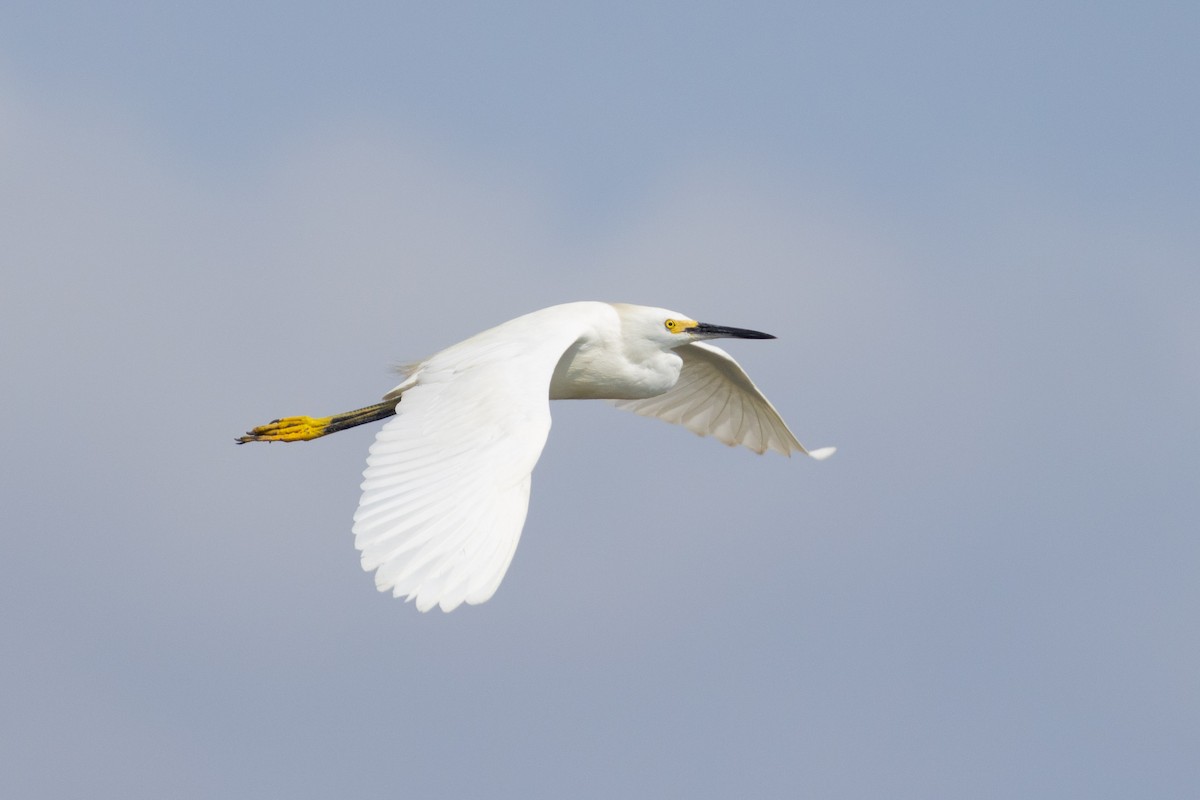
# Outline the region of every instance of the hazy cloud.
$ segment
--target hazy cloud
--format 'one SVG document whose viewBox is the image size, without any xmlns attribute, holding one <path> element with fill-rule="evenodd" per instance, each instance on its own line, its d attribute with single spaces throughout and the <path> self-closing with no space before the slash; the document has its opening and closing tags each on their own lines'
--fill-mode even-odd
<svg viewBox="0 0 1200 800">
<path fill-rule="evenodd" d="M 962 130 L 941 160 L 915 120 L 832 147 L 823 138 L 789 139 L 796 111 L 756 111 L 791 90 L 779 76 L 736 103 L 727 92 L 787 54 L 775 47 L 711 90 L 688 84 L 696 126 L 719 134 L 631 154 L 574 152 L 534 128 L 555 106 L 537 97 L 509 110 L 458 72 L 446 88 L 495 112 L 495 151 L 442 100 L 421 115 L 351 104 L 291 116 L 242 150 L 177 132 L 184 114 L 107 90 L 68 92 L 46 77 L 0 79 L 0 230 L 5 278 L 0 305 L 8 437 L 1 463 L 6 534 L 0 566 L 7 789 L 22 796 L 325 796 L 369 792 L 527 795 L 1173 796 L 1196 783 L 1197 695 L 1195 493 L 1197 359 L 1195 194 L 1155 158 L 1140 177 L 1110 166 L 1110 138 L 1081 153 L 1044 145 L 1112 180 L 1111 192 L 1097 196 L 1068 169 L 1042 171 L 1043 144 L 1018 141 L 990 162 Z M 756 457 L 599 404 L 558 404 L 522 545 L 497 598 L 482 607 L 428 616 L 378 594 L 358 566 L 349 531 L 370 430 L 301 446 L 235 448 L 233 436 L 280 413 L 328 413 L 372 402 L 395 382 L 388 370 L 525 311 L 578 298 L 643 302 L 779 334 L 779 341 L 730 346 L 807 444 L 841 447 L 829 463 Z M 706 99 L 780 125 L 774 137 L 699 111 Z M 897 169 L 873 182 L 850 161 L 856 153 Z M 646 112 L 660 143 L 683 133 Z M 576 86 L 564 78 L 545 91 L 564 102 Z M 844 107 L 859 120 L 872 93 Z M 268 87 L 291 86 L 263 67 Z"/>
</svg>

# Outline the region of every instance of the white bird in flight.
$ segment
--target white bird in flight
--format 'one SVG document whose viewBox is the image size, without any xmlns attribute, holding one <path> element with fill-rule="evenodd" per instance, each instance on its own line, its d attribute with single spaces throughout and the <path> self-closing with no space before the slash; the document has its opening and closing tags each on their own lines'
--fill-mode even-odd
<svg viewBox="0 0 1200 800">
<path fill-rule="evenodd" d="M 835 447 L 805 450 L 775 409 L 730 355 L 703 340 L 718 338 L 771 339 L 771 334 L 703 323 L 662 308 L 602 302 L 576 302 L 546 308 L 509 321 L 460 342 L 407 369 L 404 380 L 375 405 L 326 418 L 287 417 L 253 429 L 237 442 L 308 440 L 390 416 L 370 448 L 353 530 L 364 570 L 375 571 L 376 588 L 414 601 L 419 611 L 483 603 L 494 595 L 513 557 L 527 514 L 531 475 L 552 426 L 548 399 L 605 399 L 626 410 L 678 424 L 731 446 L 740 444 L 756 452 L 803 453 L 820 460 L 833 454 Z"/>
</svg>

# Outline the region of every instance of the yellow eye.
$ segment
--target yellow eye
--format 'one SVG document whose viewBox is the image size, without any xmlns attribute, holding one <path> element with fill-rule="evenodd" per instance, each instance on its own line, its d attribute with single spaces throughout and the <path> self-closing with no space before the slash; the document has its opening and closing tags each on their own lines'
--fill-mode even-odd
<svg viewBox="0 0 1200 800">
<path fill-rule="evenodd" d="M 672 319 L 668 319 L 664 322 L 666 327 L 670 332 L 675 332 L 679 324 L 676 320 Z"/>
</svg>

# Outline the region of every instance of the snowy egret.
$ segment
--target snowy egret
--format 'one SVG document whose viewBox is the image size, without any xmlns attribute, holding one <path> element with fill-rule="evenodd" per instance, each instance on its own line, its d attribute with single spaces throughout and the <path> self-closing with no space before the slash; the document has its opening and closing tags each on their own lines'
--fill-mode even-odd
<svg viewBox="0 0 1200 800">
<path fill-rule="evenodd" d="M 550 307 L 522 316 L 466 339 L 407 369 L 404 380 L 375 405 L 325 418 L 289 417 L 255 428 L 237 442 L 309 440 L 389 416 L 370 449 L 353 530 L 364 570 L 375 571 L 376 588 L 415 601 L 419 611 L 485 602 L 495 594 L 514 554 L 527 512 L 531 475 L 551 427 L 548 399 L 606 399 L 627 410 L 678 424 L 729 445 L 742 445 L 761 454 L 770 449 L 788 455 L 795 451 L 823 460 L 836 448 L 805 450 L 770 403 L 731 356 L 702 340 L 718 338 L 771 339 L 771 334 L 703 323 L 661 308 L 598 302 L 577 302 Z"/>
</svg>

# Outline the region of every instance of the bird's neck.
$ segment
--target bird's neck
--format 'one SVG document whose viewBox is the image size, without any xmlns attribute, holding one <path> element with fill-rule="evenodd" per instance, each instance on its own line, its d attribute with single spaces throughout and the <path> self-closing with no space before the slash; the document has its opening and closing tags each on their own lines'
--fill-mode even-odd
<svg viewBox="0 0 1200 800">
<path fill-rule="evenodd" d="M 631 353 L 603 344 L 580 341 L 568 348 L 558 363 L 551 381 L 550 399 L 638 399 L 656 396 L 670 389 L 678 379 L 682 363 L 680 357 L 673 352 L 647 347 L 644 352 Z"/>
</svg>

